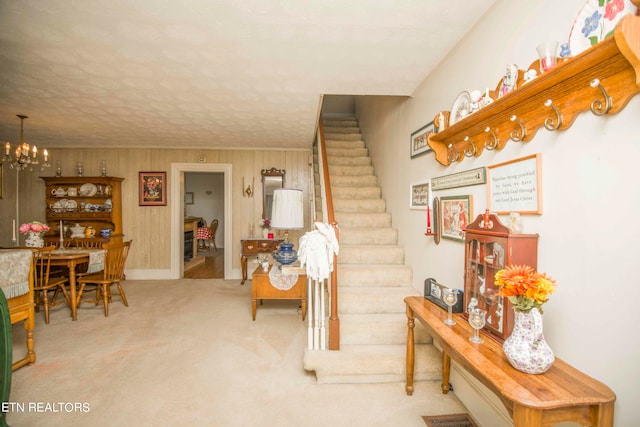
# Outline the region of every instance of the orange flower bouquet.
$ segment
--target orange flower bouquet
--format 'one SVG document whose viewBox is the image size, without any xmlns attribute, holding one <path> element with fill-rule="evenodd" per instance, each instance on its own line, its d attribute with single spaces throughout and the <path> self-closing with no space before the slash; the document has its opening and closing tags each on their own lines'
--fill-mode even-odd
<svg viewBox="0 0 640 427">
<path fill-rule="evenodd" d="M 544 273 L 540 273 L 536 271 L 531 267 L 526 265 L 512 265 L 498 271 L 495 276 L 494 284 L 500 289 L 498 295 L 507 297 L 512 304 L 514 309 L 521 312 L 528 312 L 533 308 L 537 308 L 542 314 L 542 305 L 548 301 L 548 295 L 555 292 L 555 281 Z"/>
</svg>

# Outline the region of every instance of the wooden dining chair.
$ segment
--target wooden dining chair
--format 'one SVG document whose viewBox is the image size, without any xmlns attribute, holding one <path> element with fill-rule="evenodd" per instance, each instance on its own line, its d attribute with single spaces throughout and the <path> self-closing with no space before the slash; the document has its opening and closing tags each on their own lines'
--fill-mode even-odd
<svg viewBox="0 0 640 427">
<path fill-rule="evenodd" d="M 56 298 L 60 292 L 63 294 L 67 304 L 70 304 L 69 295 L 64 285 L 68 282 L 68 278 L 63 276 L 57 277 L 51 276 L 51 253 L 56 247 L 54 244 L 43 248 L 33 248 L 33 253 L 34 261 L 33 265 L 34 299 L 35 310 L 38 311 L 41 304 L 44 306 L 44 313 L 45 323 L 49 325 L 49 312 L 50 308 L 62 303 L 62 301 L 56 303 Z M 53 297 L 49 300 L 49 292 L 54 291 Z"/>
<path fill-rule="evenodd" d="M 111 285 L 116 284 L 121 298 L 125 306 L 129 306 L 121 282 L 124 278 L 124 269 L 129 250 L 131 245 L 131 241 L 123 242 L 105 243 L 102 246 L 105 251 L 104 258 L 104 269 L 98 272 L 87 274 L 77 278 L 77 282 L 80 286 L 77 296 L 77 307 L 79 308 L 81 302 L 93 302 L 96 306 L 102 301 L 104 304 L 104 309 L 105 317 L 108 317 L 108 305 L 111 300 Z M 82 296 L 87 292 L 87 286 L 95 285 L 95 299 L 90 300 L 88 299 L 82 300 Z"/>
<path fill-rule="evenodd" d="M 217 247 L 215 241 L 215 237 L 217 230 L 219 222 L 218 219 L 214 219 L 211 223 L 210 227 L 209 225 L 210 235 L 209 240 L 211 240 L 211 243 L 216 251 L 217 251 Z"/>
</svg>

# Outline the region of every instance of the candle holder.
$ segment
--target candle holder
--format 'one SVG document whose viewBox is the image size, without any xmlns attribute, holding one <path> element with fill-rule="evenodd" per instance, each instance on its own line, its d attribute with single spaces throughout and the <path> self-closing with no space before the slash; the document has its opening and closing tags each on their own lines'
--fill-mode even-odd
<svg viewBox="0 0 640 427">
<path fill-rule="evenodd" d="M 77 170 L 77 175 L 80 177 L 82 177 L 84 173 L 84 169 L 83 162 L 79 161 L 78 163 L 77 161 L 77 167 L 76 172 Z"/>
<path fill-rule="evenodd" d="M 469 317 L 468 321 L 474 330 L 474 335 L 468 339 L 471 341 L 479 344 L 485 342 L 479 335 L 479 330 L 485 326 L 486 322 L 486 311 L 478 308 L 473 308 L 469 310 Z"/>
<path fill-rule="evenodd" d="M 101 163 L 101 175 L 102 177 L 106 177 L 107 175 L 106 160 L 102 160 Z"/>
<path fill-rule="evenodd" d="M 56 163 L 56 175 L 57 177 L 61 177 L 62 175 L 62 164 L 61 160 L 57 160 Z"/>
<path fill-rule="evenodd" d="M 445 324 L 450 325 L 455 325 L 456 323 L 452 318 L 452 307 L 457 303 L 458 299 L 458 290 L 456 289 L 445 288 L 443 291 L 443 300 L 448 307 L 448 318 L 444 322 Z"/>
<path fill-rule="evenodd" d="M 427 226 L 426 230 L 425 235 L 430 236 L 434 235 L 431 220 L 432 222 L 431 212 L 431 208 L 428 204 L 427 209 Z"/>
</svg>

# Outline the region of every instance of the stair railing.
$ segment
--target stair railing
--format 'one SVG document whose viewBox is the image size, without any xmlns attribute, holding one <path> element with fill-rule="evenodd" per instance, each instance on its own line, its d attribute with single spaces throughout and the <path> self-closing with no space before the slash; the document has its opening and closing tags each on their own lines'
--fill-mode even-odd
<svg viewBox="0 0 640 427">
<path fill-rule="evenodd" d="M 317 136 L 318 152 L 319 170 L 321 185 L 322 198 L 326 221 L 334 230 L 338 243 L 340 238 L 338 224 L 335 219 L 333 204 L 332 193 L 327 160 L 326 146 L 324 136 L 324 131 L 321 120 L 318 122 L 318 132 Z M 331 272 L 329 290 L 330 300 L 329 323 L 329 350 L 340 350 L 340 321 L 338 315 L 338 256 L 334 254 L 333 265 L 333 271 Z M 322 313 L 324 313 L 323 307 L 321 307 Z"/>
</svg>

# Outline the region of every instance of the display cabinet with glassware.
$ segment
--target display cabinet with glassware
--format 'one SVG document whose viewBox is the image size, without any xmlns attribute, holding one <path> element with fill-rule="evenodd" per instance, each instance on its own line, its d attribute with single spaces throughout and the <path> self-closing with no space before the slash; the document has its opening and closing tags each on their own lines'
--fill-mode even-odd
<svg viewBox="0 0 640 427">
<path fill-rule="evenodd" d="M 468 318 L 470 309 L 479 308 L 487 311 L 484 329 L 491 336 L 499 341 L 504 341 L 510 334 L 513 327 L 514 315 L 511 305 L 507 298 L 497 295 L 499 290 L 494 284 L 495 273 L 509 265 L 528 265 L 537 270 L 537 258 L 538 234 L 524 234 L 514 233 L 507 227 L 501 223 L 498 216 L 487 211 L 477 217 L 475 221 L 466 227 L 465 238 L 464 308 L 464 315 Z"/>
<path fill-rule="evenodd" d="M 40 177 L 45 181 L 46 187 L 45 193 L 46 215 L 46 220 L 50 228 L 49 232 L 45 237 L 45 241 L 55 243 L 60 239 L 62 226 L 62 235 L 64 239 L 79 239 L 93 237 L 102 237 L 109 238 L 113 241 L 119 241 L 123 239 L 122 220 L 122 201 L 121 184 L 124 178 L 103 176 L 93 177 L 70 177 L 55 176 L 51 177 Z"/>
</svg>

